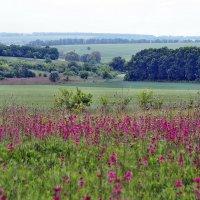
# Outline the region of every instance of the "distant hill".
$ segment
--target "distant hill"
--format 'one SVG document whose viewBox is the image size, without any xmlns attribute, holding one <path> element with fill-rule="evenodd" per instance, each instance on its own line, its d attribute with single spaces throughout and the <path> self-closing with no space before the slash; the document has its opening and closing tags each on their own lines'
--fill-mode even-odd
<svg viewBox="0 0 200 200">
<path fill-rule="evenodd" d="M 54 41 L 68 39 L 79 39 L 88 40 L 93 39 L 93 41 L 97 40 L 99 41 L 103 39 L 105 41 L 111 41 L 111 43 L 119 43 L 112 40 L 116 41 L 120 38 L 120 41 L 128 41 L 124 43 L 131 43 L 139 41 L 140 42 L 154 42 L 158 43 L 183 42 L 200 42 L 200 36 L 156 36 L 152 35 L 136 34 L 129 34 L 107 33 L 92 33 L 70 32 L 66 33 L 52 32 L 38 32 L 27 34 L 29 33 L 9 33 L 1 32 L 0 35 L 0 43 L 6 44 L 7 45 L 14 44 L 23 45 L 33 41 L 39 40 L 44 41 Z"/>
</svg>

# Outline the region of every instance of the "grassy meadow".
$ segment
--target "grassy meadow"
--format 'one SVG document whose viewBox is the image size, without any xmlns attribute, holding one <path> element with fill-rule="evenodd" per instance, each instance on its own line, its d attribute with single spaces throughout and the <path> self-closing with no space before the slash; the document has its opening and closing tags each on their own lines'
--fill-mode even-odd
<svg viewBox="0 0 200 200">
<path fill-rule="evenodd" d="M 98 51 L 101 53 L 102 57 L 102 62 L 107 62 L 111 61 L 113 57 L 120 56 L 128 60 L 132 57 L 131 56 L 144 49 L 151 48 L 157 48 L 166 47 L 174 49 L 187 46 L 195 46 L 199 47 L 200 43 L 191 44 L 189 43 L 169 43 L 165 44 L 161 43 L 138 43 L 134 44 L 96 44 L 76 45 L 63 45 L 53 46 L 55 47 L 61 52 L 66 53 L 70 51 L 74 51 L 79 54 L 81 55 L 86 53 L 90 53 L 94 51 Z M 88 47 L 92 48 L 89 50 L 86 48 Z"/>
<path fill-rule="evenodd" d="M 53 105 L 53 99 L 54 95 L 58 94 L 60 88 L 63 88 L 73 90 L 78 87 L 85 92 L 93 94 L 93 100 L 92 107 L 94 108 L 99 106 L 100 102 L 100 97 L 105 96 L 112 100 L 122 97 L 131 97 L 132 99 L 130 105 L 133 109 L 137 107 L 137 95 L 142 91 L 147 88 L 153 90 L 156 95 L 164 100 L 164 104 L 187 102 L 192 98 L 194 99 L 198 96 L 197 94 L 200 89 L 200 85 L 196 83 L 177 83 L 155 82 L 126 82 L 118 80 L 113 81 L 90 83 L 71 83 L 60 85 L 0 85 L 0 105 L 7 105 L 13 103 L 30 107 L 43 108 L 51 108 Z"/>
</svg>

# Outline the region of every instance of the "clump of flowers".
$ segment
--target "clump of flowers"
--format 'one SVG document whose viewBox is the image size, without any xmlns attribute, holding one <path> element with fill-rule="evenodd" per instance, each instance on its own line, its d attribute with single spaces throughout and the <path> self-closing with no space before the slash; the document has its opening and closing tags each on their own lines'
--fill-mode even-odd
<svg viewBox="0 0 200 200">
<path fill-rule="evenodd" d="M 117 162 L 117 155 L 118 154 L 114 153 L 110 156 L 108 163 L 109 166 L 116 166 Z"/>
<path fill-rule="evenodd" d="M 0 189 L 0 200 L 7 200 L 7 197 L 5 193 L 4 189 Z"/>
<path fill-rule="evenodd" d="M 87 183 L 81 178 L 78 183 L 79 186 L 82 187 Z"/>
<path fill-rule="evenodd" d="M 196 196 L 197 199 L 200 199 L 200 177 L 196 177 L 195 179 L 194 177 L 195 188 L 194 192 Z"/>
<path fill-rule="evenodd" d="M 83 197 L 82 200 L 91 200 L 91 197 L 87 195 L 88 196 Z"/>
<path fill-rule="evenodd" d="M 175 182 L 175 186 L 177 189 L 177 193 L 175 194 L 180 195 L 184 192 L 182 190 L 183 184 L 183 182 L 181 181 L 177 181 Z"/>
<path fill-rule="evenodd" d="M 123 186 L 119 184 L 116 184 L 113 190 L 113 195 L 114 197 L 118 197 L 122 194 L 123 190 L 122 192 L 123 189 Z"/>
<path fill-rule="evenodd" d="M 63 187 L 61 186 L 56 186 L 53 188 L 54 192 L 53 200 L 60 200 L 61 198 L 61 194 L 60 193 L 63 189 Z"/>
<path fill-rule="evenodd" d="M 133 174 L 131 171 L 128 171 L 124 176 L 124 180 L 128 181 L 129 182 L 132 180 Z"/>
</svg>

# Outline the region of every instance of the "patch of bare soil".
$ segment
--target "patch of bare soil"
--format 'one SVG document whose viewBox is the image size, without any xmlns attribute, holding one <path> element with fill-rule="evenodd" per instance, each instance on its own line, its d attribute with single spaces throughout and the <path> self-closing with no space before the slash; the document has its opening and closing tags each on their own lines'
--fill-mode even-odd
<svg viewBox="0 0 200 200">
<path fill-rule="evenodd" d="M 26 85 L 43 84 L 56 84 L 54 83 L 50 81 L 48 77 L 35 77 L 33 78 L 9 78 L 4 80 L 0 80 L 0 85 Z M 77 82 L 98 82 L 98 80 L 90 79 L 86 80 L 82 79 L 81 78 L 77 76 L 72 76 L 74 77 L 69 77 L 69 80 L 67 81 L 63 78 L 59 81 L 55 83 L 57 84 L 60 83 Z"/>
</svg>

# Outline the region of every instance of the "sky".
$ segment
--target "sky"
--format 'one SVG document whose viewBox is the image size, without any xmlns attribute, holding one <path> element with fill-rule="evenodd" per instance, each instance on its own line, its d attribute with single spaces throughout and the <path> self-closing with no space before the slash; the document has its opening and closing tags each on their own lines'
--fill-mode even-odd
<svg viewBox="0 0 200 200">
<path fill-rule="evenodd" d="M 0 0 L 0 32 L 21 32 L 25 33 L 38 32 L 83 32 L 106 33 L 120 33 L 143 34 L 147 34 L 159 36 L 162 35 L 196 35 L 200 36 L 200 0 Z"/>
</svg>

